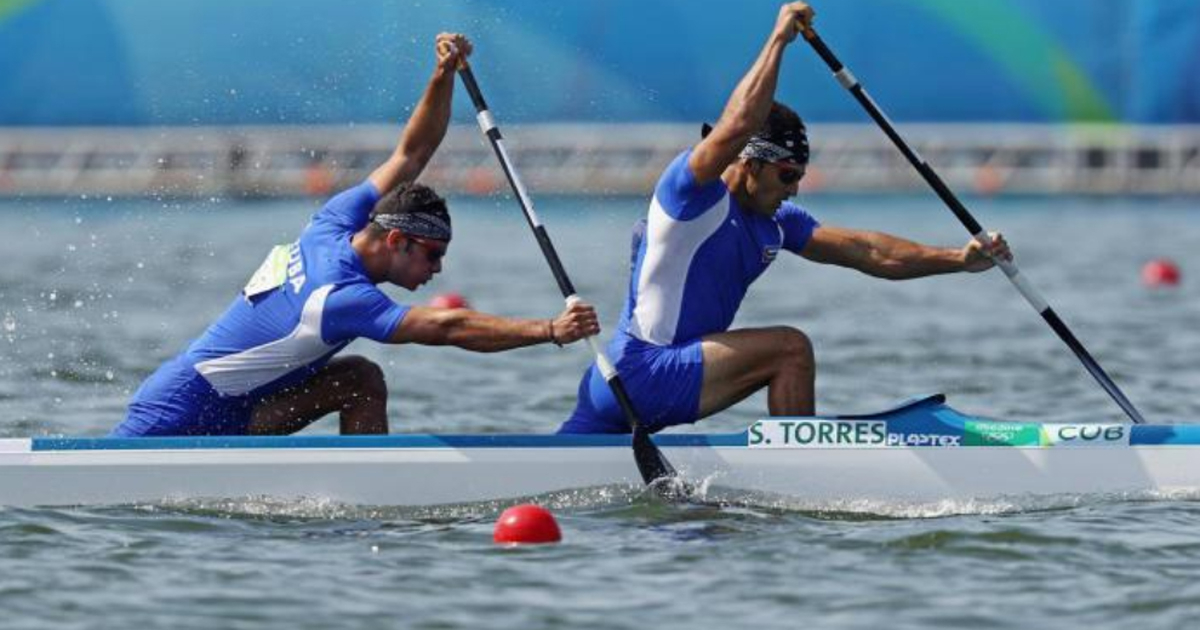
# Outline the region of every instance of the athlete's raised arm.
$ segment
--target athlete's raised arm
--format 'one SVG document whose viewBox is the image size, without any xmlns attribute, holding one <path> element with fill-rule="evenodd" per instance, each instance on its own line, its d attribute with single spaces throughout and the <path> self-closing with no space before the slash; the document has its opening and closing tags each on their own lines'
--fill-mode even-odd
<svg viewBox="0 0 1200 630">
<path fill-rule="evenodd" d="M 381 194 L 385 194 L 401 183 L 415 181 L 432 157 L 445 135 L 449 122 L 456 69 L 459 63 L 470 55 L 472 48 L 470 41 L 462 34 L 452 33 L 441 33 L 435 39 L 436 65 L 433 74 L 422 97 L 404 129 L 398 145 L 391 156 L 370 175 L 370 180 Z"/>
<path fill-rule="evenodd" d="M 804 2 L 794 2 L 781 7 L 775 27 L 756 61 L 734 90 L 720 118 L 713 129 L 694 149 L 689 159 L 688 165 L 698 184 L 714 181 L 735 160 L 752 135 L 761 129 L 770 111 L 774 98 L 783 52 L 801 30 L 809 32 L 815 12 Z"/>
</svg>

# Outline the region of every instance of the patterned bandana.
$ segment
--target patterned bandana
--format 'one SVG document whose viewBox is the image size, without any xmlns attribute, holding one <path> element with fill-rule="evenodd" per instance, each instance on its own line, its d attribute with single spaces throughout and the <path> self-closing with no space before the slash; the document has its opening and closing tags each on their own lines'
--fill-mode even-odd
<svg viewBox="0 0 1200 630">
<path fill-rule="evenodd" d="M 405 213 L 372 214 L 370 220 L 386 229 L 397 229 L 408 235 L 424 238 L 449 242 L 452 236 L 451 226 L 448 214 L 444 217 L 422 212 L 403 212 Z"/>
<path fill-rule="evenodd" d="M 789 129 L 774 136 L 768 136 L 757 134 L 751 137 L 747 144 L 739 154 L 740 159 L 755 159 L 770 162 L 788 162 L 804 166 L 809 160 L 809 146 L 805 127 L 801 126 L 797 129 Z M 713 128 L 705 123 L 702 127 L 702 137 L 706 137 Z"/>
</svg>

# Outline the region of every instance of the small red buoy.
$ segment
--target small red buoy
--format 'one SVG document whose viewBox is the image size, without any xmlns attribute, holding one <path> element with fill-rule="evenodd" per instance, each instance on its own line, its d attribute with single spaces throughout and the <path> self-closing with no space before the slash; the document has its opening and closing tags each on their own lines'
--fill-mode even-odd
<svg viewBox="0 0 1200 630">
<path fill-rule="evenodd" d="M 442 308 L 470 308 L 466 299 L 460 294 L 456 292 L 449 292 L 436 295 L 431 299 L 428 305 L 431 307 Z"/>
<path fill-rule="evenodd" d="M 538 505 L 524 504 L 511 507 L 505 510 L 496 521 L 493 538 L 495 543 L 512 544 L 524 544 L 555 543 L 561 541 L 562 535 L 559 527 L 552 513 Z"/>
<path fill-rule="evenodd" d="M 1142 269 L 1142 280 L 1145 285 L 1151 287 L 1160 287 L 1175 286 L 1179 284 L 1181 278 L 1181 274 L 1177 265 L 1172 261 L 1168 259 L 1156 259 L 1145 264 Z"/>
</svg>

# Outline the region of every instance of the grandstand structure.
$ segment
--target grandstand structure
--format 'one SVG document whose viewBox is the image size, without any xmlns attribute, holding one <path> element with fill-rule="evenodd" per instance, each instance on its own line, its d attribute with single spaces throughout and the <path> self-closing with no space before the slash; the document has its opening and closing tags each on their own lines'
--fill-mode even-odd
<svg viewBox="0 0 1200 630">
<path fill-rule="evenodd" d="M 69 196 L 232 197 L 321 196 L 361 180 L 392 151 L 400 131 L 392 125 L 44 128 L 30 127 L 0 128 L 0 197 Z M 1200 125 L 910 124 L 900 130 L 952 187 L 960 192 L 984 194 L 1181 195 L 1200 194 Z M 682 149 L 698 140 L 698 129 L 691 124 L 525 124 L 506 127 L 507 145 L 532 191 L 545 194 L 648 195 L 663 167 Z M 813 125 L 813 163 L 801 189 L 804 193 L 900 193 L 924 189 L 925 183 L 875 126 L 828 123 Z M 473 126 L 454 126 L 422 179 L 447 193 L 485 195 L 504 190 L 503 178 L 490 149 Z"/>
<path fill-rule="evenodd" d="M 648 194 L 668 160 L 699 138 L 699 123 L 717 118 L 775 20 L 779 2 L 741 2 L 735 10 L 699 10 L 688 0 L 578 2 L 373 0 L 272 3 L 219 0 L 176 2 L 0 0 L 0 197 L 83 195 L 245 198 L 325 194 L 360 180 L 387 156 L 432 70 L 434 36 L 444 30 L 462 30 L 473 39 L 475 70 L 504 125 L 507 144 L 531 190 L 547 194 Z M 1200 194 L 1200 14 L 1194 0 L 974 0 L 842 0 L 819 3 L 819 28 L 912 144 L 956 191 L 965 194 Z M 804 193 L 900 193 L 924 190 L 924 183 L 806 45 L 789 50 L 775 98 L 796 108 L 809 124 L 814 154 Z M 471 123 L 474 113 L 461 94 L 452 111 L 454 126 L 423 179 L 449 193 L 488 194 L 506 189 L 491 151 Z M 666 23 L 680 36 L 661 36 Z"/>
</svg>

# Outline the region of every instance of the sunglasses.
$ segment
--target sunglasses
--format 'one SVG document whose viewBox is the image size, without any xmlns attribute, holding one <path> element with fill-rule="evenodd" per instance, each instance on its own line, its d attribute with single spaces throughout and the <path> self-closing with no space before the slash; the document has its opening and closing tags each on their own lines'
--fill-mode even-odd
<svg viewBox="0 0 1200 630">
<path fill-rule="evenodd" d="M 432 265 L 438 263 L 445 255 L 447 251 L 448 245 L 441 241 L 437 241 L 415 236 L 407 235 L 408 239 L 420 245 L 424 248 L 427 261 Z"/>
<path fill-rule="evenodd" d="M 802 179 L 805 173 L 803 169 L 789 166 L 778 163 L 773 163 L 776 167 L 778 175 L 778 180 L 783 184 L 789 186 L 798 182 Z"/>
</svg>

